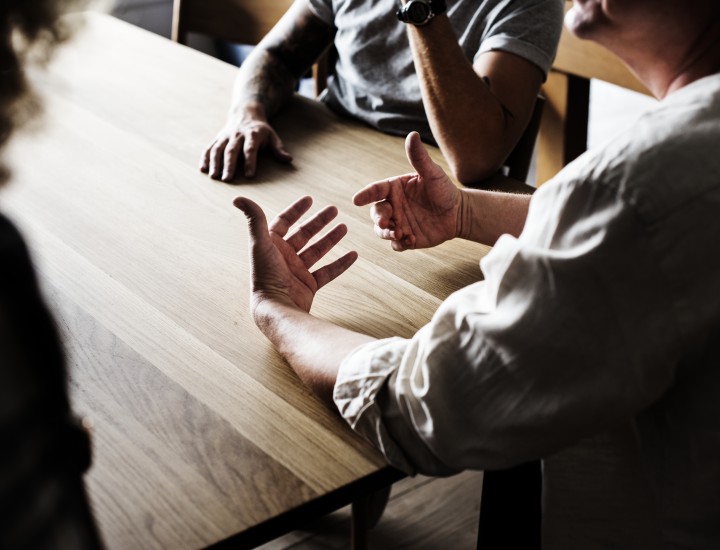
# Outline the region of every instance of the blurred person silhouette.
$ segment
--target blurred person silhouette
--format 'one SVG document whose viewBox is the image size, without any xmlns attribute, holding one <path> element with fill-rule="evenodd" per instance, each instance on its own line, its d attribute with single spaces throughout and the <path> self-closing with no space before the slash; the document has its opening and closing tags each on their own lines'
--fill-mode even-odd
<svg viewBox="0 0 720 550">
<path fill-rule="evenodd" d="M 0 213 L 0 443 L 0 549 L 96 549 L 102 546 L 91 512 L 82 478 L 91 461 L 91 449 L 88 431 L 72 412 L 69 401 L 67 375 L 63 351 L 56 327 L 42 297 L 26 245 L 14 225 Z M 29 87 L 24 66 L 38 60 L 47 59 L 55 46 L 71 34 L 71 26 L 60 17 L 74 2 L 67 0 L 3 0 L 0 4 L 0 147 L 5 147 L 14 129 L 23 124 L 39 110 L 39 104 Z M 7 185 L 11 173 L 5 164 L 0 164 L 0 185 Z"/>
</svg>

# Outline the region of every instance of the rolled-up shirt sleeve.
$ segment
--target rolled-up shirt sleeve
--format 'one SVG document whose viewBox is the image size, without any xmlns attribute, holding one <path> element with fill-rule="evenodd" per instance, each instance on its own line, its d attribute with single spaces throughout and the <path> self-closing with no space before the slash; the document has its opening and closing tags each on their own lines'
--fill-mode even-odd
<svg viewBox="0 0 720 550">
<path fill-rule="evenodd" d="M 545 456 L 566 445 L 650 404 L 670 385 L 681 344 L 667 317 L 673 313 L 664 299 L 664 281 L 651 231 L 617 188 L 574 181 L 563 185 L 546 184 L 534 196 L 524 232 L 518 239 L 504 235 L 480 264 L 486 279 L 452 294 L 440 307 L 431 321 L 410 339 L 392 338 L 357 347 L 342 363 L 335 388 L 335 403 L 350 425 L 382 451 L 390 463 L 405 472 L 444 475 L 464 469 L 502 468 Z"/>
</svg>

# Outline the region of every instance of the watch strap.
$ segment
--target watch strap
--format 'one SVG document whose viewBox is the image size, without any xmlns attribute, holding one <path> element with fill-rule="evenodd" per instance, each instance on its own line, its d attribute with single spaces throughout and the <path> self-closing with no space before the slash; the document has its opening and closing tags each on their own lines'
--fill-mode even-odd
<svg viewBox="0 0 720 550">
<path fill-rule="evenodd" d="M 443 13 L 447 10 L 446 0 L 430 0 L 430 5 L 433 15 L 437 15 Z"/>
<path fill-rule="evenodd" d="M 447 8 L 446 4 L 446 0 L 412 0 L 400 8 L 396 13 L 398 19 L 404 23 L 411 23 L 415 25 L 423 25 L 427 23 L 435 16 L 445 12 Z M 414 1 L 427 5 L 429 9 L 429 16 L 423 21 L 412 21 L 409 16 L 409 4 Z"/>
</svg>

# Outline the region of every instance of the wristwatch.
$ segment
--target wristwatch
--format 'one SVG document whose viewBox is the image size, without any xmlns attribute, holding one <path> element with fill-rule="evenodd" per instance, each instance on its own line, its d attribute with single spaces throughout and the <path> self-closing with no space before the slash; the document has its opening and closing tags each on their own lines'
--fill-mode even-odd
<svg viewBox="0 0 720 550">
<path fill-rule="evenodd" d="M 421 26 L 427 24 L 433 17 L 446 11 L 446 0 L 410 0 L 396 12 L 399 21 L 406 23 L 410 23 L 417 26 Z"/>
</svg>

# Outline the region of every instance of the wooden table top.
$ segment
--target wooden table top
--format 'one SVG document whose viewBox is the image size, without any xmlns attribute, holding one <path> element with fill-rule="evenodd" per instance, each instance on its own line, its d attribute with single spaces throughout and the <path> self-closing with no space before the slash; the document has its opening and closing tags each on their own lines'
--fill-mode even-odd
<svg viewBox="0 0 720 550">
<path fill-rule="evenodd" d="M 376 337 L 409 336 L 428 321 L 439 304 L 449 293 L 480 278 L 478 261 L 488 248 L 465 242 L 451 242 L 432 250 L 395 253 L 373 234 L 367 210 L 352 206 L 351 194 L 372 180 L 409 171 L 401 140 L 338 117 L 313 101 L 296 97 L 275 124 L 295 160 L 291 168 L 263 158 L 257 179 L 232 185 L 211 180 L 196 169 L 201 151 L 224 122 L 235 68 L 104 15 L 89 15 L 73 41 L 61 48 L 48 69 L 33 75 L 45 103 L 45 113 L 34 130 L 18 133 L 8 152 L 15 176 L 0 197 L 0 207 L 18 224 L 30 244 L 45 294 L 57 318 L 68 351 L 74 408 L 94 421 L 94 463 L 86 479 L 99 526 L 109 548 L 198 548 L 221 542 L 249 546 L 297 526 L 298 521 L 343 505 L 399 476 L 381 456 L 311 395 L 254 325 L 248 313 L 248 264 L 245 219 L 230 203 L 240 192 L 261 203 L 271 217 L 303 193 L 314 196 L 317 207 L 335 203 L 350 231 L 336 254 L 355 248 L 361 257 L 345 275 L 318 293 L 314 314 Z M 438 150 L 432 156 L 444 166 Z"/>
</svg>

